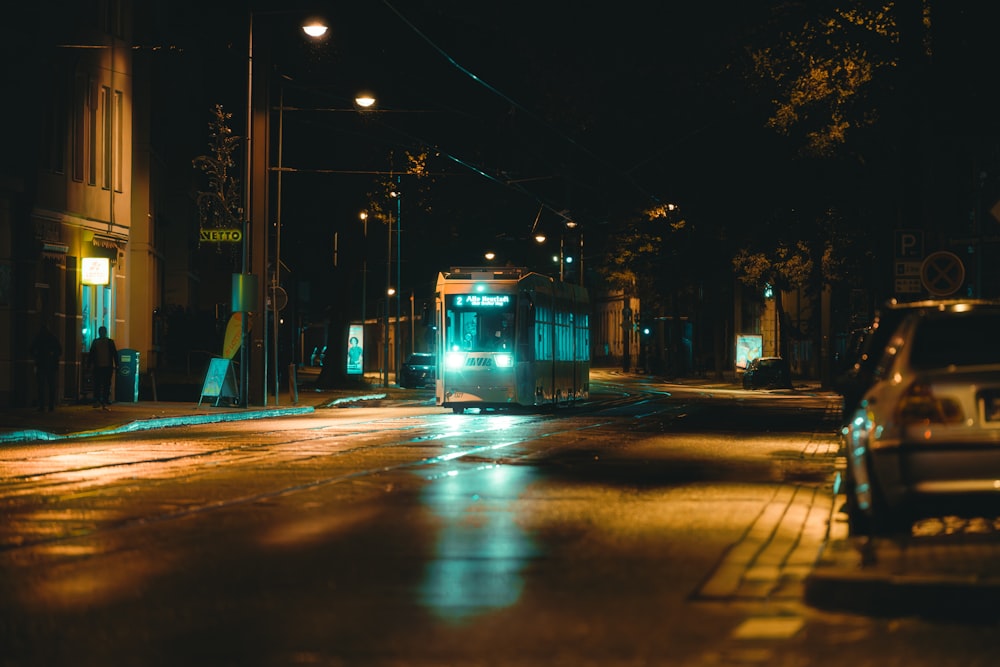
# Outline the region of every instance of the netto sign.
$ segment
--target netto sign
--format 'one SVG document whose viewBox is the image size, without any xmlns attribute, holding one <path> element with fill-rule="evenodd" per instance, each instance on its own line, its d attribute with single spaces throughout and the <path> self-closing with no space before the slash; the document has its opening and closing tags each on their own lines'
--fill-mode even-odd
<svg viewBox="0 0 1000 667">
<path fill-rule="evenodd" d="M 243 238 L 243 232 L 239 229 L 205 229 L 203 227 L 200 231 L 200 242 L 237 243 L 242 242 Z"/>
</svg>

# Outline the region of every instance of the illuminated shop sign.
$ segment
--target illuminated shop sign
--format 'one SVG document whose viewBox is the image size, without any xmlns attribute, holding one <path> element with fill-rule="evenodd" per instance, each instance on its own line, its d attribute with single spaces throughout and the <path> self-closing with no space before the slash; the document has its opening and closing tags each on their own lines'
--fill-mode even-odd
<svg viewBox="0 0 1000 667">
<path fill-rule="evenodd" d="M 110 262 L 108 258 L 92 258 L 84 257 L 81 261 L 81 281 L 83 284 L 96 285 L 106 285 L 110 283 Z"/>
<path fill-rule="evenodd" d="M 454 306 L 461 308 L 487 308 L 508 306 L 511 302 L 511 295 L 485 295 L 478 294 L 474 295 L 459 295 L 454 297 Z"/>
</svg>

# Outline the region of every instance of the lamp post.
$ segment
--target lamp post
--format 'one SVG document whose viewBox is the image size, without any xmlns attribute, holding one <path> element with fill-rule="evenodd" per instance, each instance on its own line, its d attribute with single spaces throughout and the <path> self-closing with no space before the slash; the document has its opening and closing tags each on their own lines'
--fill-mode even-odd
<svg viewBox="0 0 1000 667">
<path fill-rule="evenodd" d="M 584 285 L 584 262 L 583 258 L 584 250 L 584 237 L 582 229 L 578 229 L 580 224 L 571 219 L 567 219 L 564 224 L 565 229 L 560 232 L 559 241 L 559 254 L 553 256 L 553 262 L 557 262 L 559 266 L 559 279 L 561 283 L 565 278 L 565 265 L 574 261 L 572 256 L 566 256 L 565 243 L 566 229 L 571 230 L 577 230 L 579 255 L 578 260 L 579 285 Z M 541 232 L 534 233 L 534 240 L 539 244 L 544 244 L 547 239 L 546 235 Z"/>
<path fill-rule="evenodd" d="M 577 230 L 579 251 L 578 264 L 579 283 L 582 287 L 584 283 L 583 276 L 584 263 L 583 262 L 583 235 L 582 230 L 578 230 L 579 224 L 573 220 L 566 220 L 565 225 L 566 229 L 573 230 Z M 562 251 L 563 243 L 561 238 L 561 253 Z"/>
<path fill-rule="evenodd" d="M 361 211 L 358 218 L 362 221 L 363 229 L 363 238 L 362 261 L 363 265 L 362 272 L 361 318 L 362 332 L 365 326 L 366 318 L 367 284 L 367 233 L 368 215 L 367 211 Z"/>
<path fill-rule="evenodd" d="M 280 288 L 282 207 L 283 141 L 284 95 L 284 87 L 282 86 L 279 93 L 278 138 L 278 151 L 276 196 L 277 200 L 275 226 L 275 258 L 274 273 L 271 288 L 271 304 L 273 319 L 272 325 L 274 376 L 274 389 L 275 405 L 279 404 L 280 387 L 279 372 L 279 336 L 280 310 L 278 300 L 278 295 Z"/>
<path fill-rule="evenodd" d="M 397 237 L 396 250 L 396 310 L 395 333 L 395 358 L 394 373 L 397 385 L 399 381 L 399 373 L 401 362 L 401 348 L 400 333 L 401 311 L 401 204 L 402 193 L 399 188 L 401 181 L 401 176 L 397 175 L 397 188 L 389 194 L 396 200 L 397 207 L 396 220 L 396 233 Z"/>
<path fill-rule="evenodd" d="M 388 387 L 388 372 L 389 350 L 389 315 L 390 301 L 396 291 L 391 285 L 386 287 L 386 293 L 383 311 L 383 334 L 384 338 L 383 351 L 383 387 Z"/>
<path fill-rule="evenodd" d="M 286 14 L 290 12 L 280 10 L 272 12 L 249 12 L 248 28 L 247 75 L 247 115 L 246 119 L 243 230 L 240 286 L 241 332 L 240 404 L 245 407 L 249 401 L 249 388 L 251 384 L 262 387 L 261 404 L 267 405 L 267 372 L 266 319 L 263 315 L 266 309 L 266 294 L 259 284 L 266 273 L 267 257 L 267 237 L 269 157 L 269 77 L 266 65 L 270 56 L 270 41 L 266 39 L 259 44 L 255 43 L 255 16 L 263 14 Z M 312 19 L 302 26 L 303 32 L 311 38 L 322 38 L 328 29 L 318 20 Z M 256 333 L 261 336 L 250 343 L 248 315 L 251 310 L 258 315 L 260 322 Z M 264 67 L 254 68 L 255 55 L 265 63 Z"/>
<path fill-rule="evenodd" d="M 382 387 L 388 387 L 389 338 L 389 314 L 390 298 L 394 292 L 391 282 L 392 252 L 392 217 L 388 215 L 387 240 L 386 271 L 386 284 L 385 299 L 383 311 L 383 344 L 382 367 Z"/>
</svg>

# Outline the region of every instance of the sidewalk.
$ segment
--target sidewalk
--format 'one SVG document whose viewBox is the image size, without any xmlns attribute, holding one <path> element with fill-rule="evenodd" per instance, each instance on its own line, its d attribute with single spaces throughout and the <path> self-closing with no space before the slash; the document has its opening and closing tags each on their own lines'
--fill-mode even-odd
<svg viewBox="0 0 1000 667">
<path fill-rule="evenodd" d="M 916 530 L 912 537 L 895 539 L 848 537 L 845 516 L 835 513 L 831 520 L 831 531 L 818 561 L 804 582 L 804 598 L 807 604 L 821 609 L 886 617 L 918 616 L 923 618 L 970 619 L 982 622 L 993 622 L 1000 618 L 1000 607 L 995 603 L 1000 597 L 1000 547 L 995 528 L 955 533 L 941 525 L 938 531 Z M 836 496 L 835 507 L 842 506 L 843 496 Z"/>
</svg>

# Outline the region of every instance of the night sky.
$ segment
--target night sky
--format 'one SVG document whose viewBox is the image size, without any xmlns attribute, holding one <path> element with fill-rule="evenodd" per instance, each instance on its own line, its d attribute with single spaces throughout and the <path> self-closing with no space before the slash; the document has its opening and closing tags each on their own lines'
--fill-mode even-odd
<svg viewBox="0 0 1000 667">
<path fill-rule="evenodd" d="M 206 150 L 209 109 L 220 103 L 231 113 L 234 132 L 243 134 L 246 108 L 246 54 L 249 8 L 254 6 L 256 39 L 271 41 L 272 108 L 284 100 L 282 164 L 293 172 L 283 175 L 283 260 L 298 279 L 340 281 L 332 266 L 334 233 L 340 238 L 340 274 L 356 272 L 362 241 L 358 212 L 366 207 L 380 172 L 399 173 L 408 153 L 428 152 L 431 181 L 402 176 L 403 282 L 425 291 L 437 273 L 453 265 L 481 263 L 484 250 L 496 250 L 499 262 L 538 264 L 546 254 L 527 240 L 533 224 L 551 233 L 560 228 L 560 212 L 584 225 L 591 265 L 600 260 L 601 240 L 650 205 L 672 203 L 724 253 L 767 235 L 769 220 L 794 218 L 788 212 L 834 202 L 856 217 L 854 233 L 870 234 L 876 247 L 900 225 L 967 231 L 970 205 L 989 208 L 1000 191 L 993 73 L 997 59 L 992 32 L 999 12 L 985 3 L 932 2 L 934 50 L 922 69 L 911 68 L 873 90 L 855 108 L 877 108 L 880 123 L 853 135 L 850 149 L 828 160 L 804 160 L 796 152 L 795 138 L 781 137 L 766 124 L 774 109 L 773 92 L 750 78 L 752 49 L 786 44 L 794 27 L 840 7 L 880 7 L 872 2 L 790 2 L 778 0 L 702 3 L 469 2 L 456 0 L 333 2 L 137 1 L 136 58 L 148 58 L 152 78 L 154 147 L 171 182 L 160 208 L 165 224 L 181 225 L 200 180 L 190 161 Z M 332 29 L 322 45 L 306 44 L 297 29 L 302 15 L 321 15 Z M 41 15 L 81 4 L 50 1 L 20 9 L 24 23 L 42 25 Z M 385 260 L 385 229 L 370 225 L 368 257 L 374 265 Z M 362 115 L 351 107 L 359 89 L 369 89 L 379 98 L 379 112 Z M 898 172 L 919 161 L 926 174 L 908 180 Z"/>
<path fill-rule="evenodd" d="M 359 242 L 357 212 L 365 207 L 378 171 L 399 171 L 406 152 L 428 151 L 433 184 L 421 183 L 430 194 L 403 198 L 403 259 L 409 281 L 432 282 L 436 273 L 452 265 L 481 263 L 484 250 L 495 250 L 500 262 L 537 263 L 552 250 L 539 251 L 528 239 L 532 226 L 558 233 L 561 213 L 583 223 L 596 242 L 614 223 L 658 202 L 694 207 L 718 198 L 720 185 L 746 169 L 741 144 L 760 129 L 760 118 L 734 101 L 732 68 L 755 24 L 769 17 L 768 3 L 734 3 L 725 11 L 699 3 L 627 3 L 613 7 L 560 2 L 488 4 L 442 1 L 414 3 L 329 3 L 318 10 L 332 28 L 322 45 L 307 45 L 296 31 L 299 15 L 294 4 L 283 4 L 278 14 L 258 2 L 255 17 L 255 39 L 270 38 L 274 44 L 272 106 L 295 107 L 283 117 L 282 163 L 298 172 L 283 175 L 283 244 L 289 255 L 329 250 L 331 230 L 339 230 L 342 249 Z M 246 3 L 181 3 L 161 12 L 150 40 L 187 41 L 180 61 L 194 93 L 168 103 L 190 107 L 200 100 L 203 124 L 213 103 L 220 102 L 234 114 L 233 127 L 241 134 L 245 105 Z M 362 88 L 375 92 L 380 111 L 362 116 L 351 110 L 354 93 Z M 412 195 L 413 179 L 403 176 L 403 191 Z M 373 259 L 386 250 L 380 245 L 369 253 Z M 304 262 L 312 267 L 323 260 L 319 255 Z"/>
</svg>

